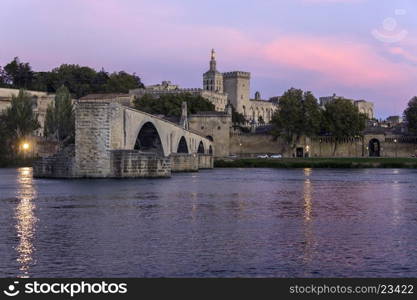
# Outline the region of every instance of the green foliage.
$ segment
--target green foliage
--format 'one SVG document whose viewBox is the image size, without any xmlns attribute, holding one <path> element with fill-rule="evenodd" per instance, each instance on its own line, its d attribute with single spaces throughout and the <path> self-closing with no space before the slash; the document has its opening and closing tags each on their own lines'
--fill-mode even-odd
<svg viewBox="0 0 417 300">
<path fill-rule="evenodd" d="M 198 95 L 198 96 L 187 93 L 181 93 L 183 94 L 162 95 L 158 98 L 152 97 L 151 95 L 147 94 L 139 98 L 135 98 L 134 104 L 136 109 L 152 114 L 161 114 L 167 116 L 172 116 L 181 117 L 181 107 L 183 102 L 187 102 L 188 114 L 194 114 L 201 111 L 215 111 L 215 106 L 211 102 L 204 98 Z"/>
<path fill-rule="evenodd" d="M 7 129 L 5 116 L 4 115 L 0 115 L 0 163 L 6 161 L 9 153 L 9 147 L 10 149 L 9 142 L 9 137 L 10 139 L 9 133 Z"/>
<path fill-rule="evenodd" d="M 31 87 L 34 76 L 34 73 L 30 67 L 29 63 L 24 63 L 20 62 L 19 58 L 15 57 L 13 61 L 12 61 L 4 67 L 4 81 L 9 84 L 14 88 L 22 88 L 27 89 Z"/>
<path fill-rule="evenodd" d="M 236 110 L 232 104 L 232 120 L 233 124 L 238 125 L 242 125 L 246 124 L 246 119 L 244 115 L 236 111 Z"/>
<path fill-rule="evenodd" d="M 18 97 L 12 96 L 11 106 L 6 109 L 0 116 L 0 164 L 5 164 L 9 161 L 14 160 L 17 153 L 18 145 L 21 141 L 23 139 L 28 136 L 33 135 L 34 131 L 39 128 L 39 124 L 37 120 L 37 115 L 33 112 L 32 103 L 32 97 L 20 89 Z"/>
<path fill-rule="evenodd" d="M 264 121 L 262 116 L 259 116 L 258 119 L 258 123 L 262 125 L 266 124 L 265 123 L 265 121 Z"/>
<path fill-rule="evenodd" d="M 48 72 L 33 72 L 29 63 L 21 63 L 17 57 L 13 61 L 6 65 L 4 69 L 0 68 L 0 87 L 20 88 L 55 93 L 62 84 L 66 86 L 74 97 L 79 98 L 91 93 L 125 93 L 132 89 L 144 87 L 139 77 L 134 74 L 129 74 L 123 71 L 117 73 L 113 73 L 109 75 L 106 71 L 102 70 L 98 72 L 89 67 L 70 64 L 64 64 Z"/>
<path fill-rule="evenodd" d="M 9 82 L 8 75 L 4 69 L 0 66 L 0 87 L 8 87 L 10 86 Z"/>
<path fill-rule="evenodd" d="M 6 129 L 10 132 L 11 136 L 15 139 L 19 139 L 33 134 L 34 131 L 40 127 L 40 126 L 37 120 L 37 115 L 33 112 L 33 107 L 32 97 L 23 90 L 20 90 L 18 96 L 12 96 L 11 106 L 6 109 L 4 113 L 4 117 Z"/>
<path fill-rule="evenodd" d="M 279 101 L 279 110 L 274 115 L 271 122 L 274 126 L 272 133 L 276 136 L 281 136 L 290 144 L 294 147 L 294 145 L 301 136 L 312 136 L 318 134 L 320 129 L 321 113 L 317 100 L 311 92 L 303 92 L 302 90 L 292 88 L 286 91 Z"/>
<path fill-rule="evenodd" d="M 359 112 L 352 102 L 344 99 L 337 99 L 330 102 L 325 105 L 325 109 L 323 113 L 323 120 L 322 125 L 325 132 L 335 138 L 335 143 L 334 154 L 336 151 L 338 141 L 344 138 L 348 138 L 362 135 L 363 130 L 365 129 L 366 122 L 367 116 Z"/>
<path fill-rule="evenodd" d="M 415 97 L 414 97 L 410 100 L 406 109 L 404 112 L 404 117 L 407 121 L 409 131 L 415 134 L 417 133 L 417 96 Z"/>
<path fill-rule="evenodd" d="M 227 168 L 417 168 L 417 162 L 415 158 L 301 158 L 264 159 L 257 159 L 251 158 L 251 159 L 221 160 L 216 160 L 214 163 L 214 167 Z"/>
<path fill-rule="evenodd" d="M 62 86 L 57 90 L 55 98 L 54 105 L 50 105 L 47 110 L 45 121 L 44 134 L 46 137 L 53 138 L 60 142 L 64 143 L 68 142 L 72 142 L 75 135 L 75 120 L 71 96 L 68 89 L 64 86 Z"/>
<path fill-rule="evenodd" d="M 113 73 L 110 75 L 106 85 L 106 91 L 110 93 L 128 93 L 130 89 L 135 89 L 143 86 L 141 82 L 139 77 L 135 75 L 136 74 L 131 75 L 123 71 L 117 73 Z"/>
</svg>

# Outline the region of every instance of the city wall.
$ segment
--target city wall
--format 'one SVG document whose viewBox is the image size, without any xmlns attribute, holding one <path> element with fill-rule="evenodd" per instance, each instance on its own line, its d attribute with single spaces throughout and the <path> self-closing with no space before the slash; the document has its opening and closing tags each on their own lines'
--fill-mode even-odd
<svg viewBox="0 0 417 300">
<path fill-rule="evenodd" d="M 371 156 L 370 143 L 373 140 L 377 140 L 379 144 L 379 157 L 409 157 L 417 155 L 417 137 L 412 137 L 389 135 L 380 134 L 378 135 L 366 135 L 363 137 L 345 139 L 337 143 L 336 152 L 334 152 L 335 143 L 332 137 L 301 138 L 292 152 L 281 138 L 276 139 L 270 135 L 266 134 L 238 133 L 232 133 L 230 139 L 230 154 L 241 156 L 255 156 L 261 154 L 280 154 L 286 157 L 292 157 L 297 156 L 296 149 L 301 148 L 305 157 L 306 153 L 310 157 L 367 157 Z"/>
</svg>

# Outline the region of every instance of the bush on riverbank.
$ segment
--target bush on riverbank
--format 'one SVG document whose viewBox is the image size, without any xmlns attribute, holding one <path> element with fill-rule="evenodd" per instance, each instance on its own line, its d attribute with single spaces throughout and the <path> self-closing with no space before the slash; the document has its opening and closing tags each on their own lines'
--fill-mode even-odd
<svg viewBox="0 0 417 300">
<path fill-rule="evenodd" d="M 16 158 L 14 159 L 7 159 L 9 160 L 4 159 L 0 159 L 0 168 L 9 168 L 14 167 L 12 168 L 23 167 L 30 167 L 34 164 L 32 163 L 36 160 L 33 158 Z"/>
<path fill-rule="evenodd" d="M 417 158 L 285 158 L 281 159 L 247 159 L 225 160 L 216 160 L 213 166 L 220 168 L 417 168 Z"/>
</svg>

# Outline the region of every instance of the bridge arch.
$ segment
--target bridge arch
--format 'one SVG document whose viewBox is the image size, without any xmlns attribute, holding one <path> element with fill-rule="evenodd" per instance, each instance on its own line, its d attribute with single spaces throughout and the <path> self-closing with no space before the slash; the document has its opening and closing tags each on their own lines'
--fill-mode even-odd
<svg viewBox="0 0 417 300">
<path fill-rule="evenodd" d="M 200 141 L 198 147 L 197 153 L 201 154 L 205 154 L 205 150 L 204 145 L 202 141 Z"/>
<path fill-rule="evenodd" d="M 187 144 L 187 142 L 184 136 L 182 136 L 179 141 L 177 149 L 177 153 L 189 153 L 189 148 Z"/>
<path fill-rule="evenodd" d="M 163 156 L 164 154 L 164 150 L 162 145 L 161 138 L 156 128 L 152 122 L 145 122 L 142 126 L 137 135 L 136 141 L 134 147 L 135 150 L 139 150 L 145 152 L 149 152 L 156 153 Z"/>
</svg>

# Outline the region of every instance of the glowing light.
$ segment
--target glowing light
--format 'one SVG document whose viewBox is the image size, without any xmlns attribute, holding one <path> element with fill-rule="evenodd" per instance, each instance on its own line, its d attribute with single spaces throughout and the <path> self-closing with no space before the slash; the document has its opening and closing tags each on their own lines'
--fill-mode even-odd
<svg viewBox="0 0 417 300">
<path fill-rule="evenodd" d="M 29 150 L 30 147 L 29 143 L 23 143 L 22 146 L 23 150 Z"/>
</svg>

